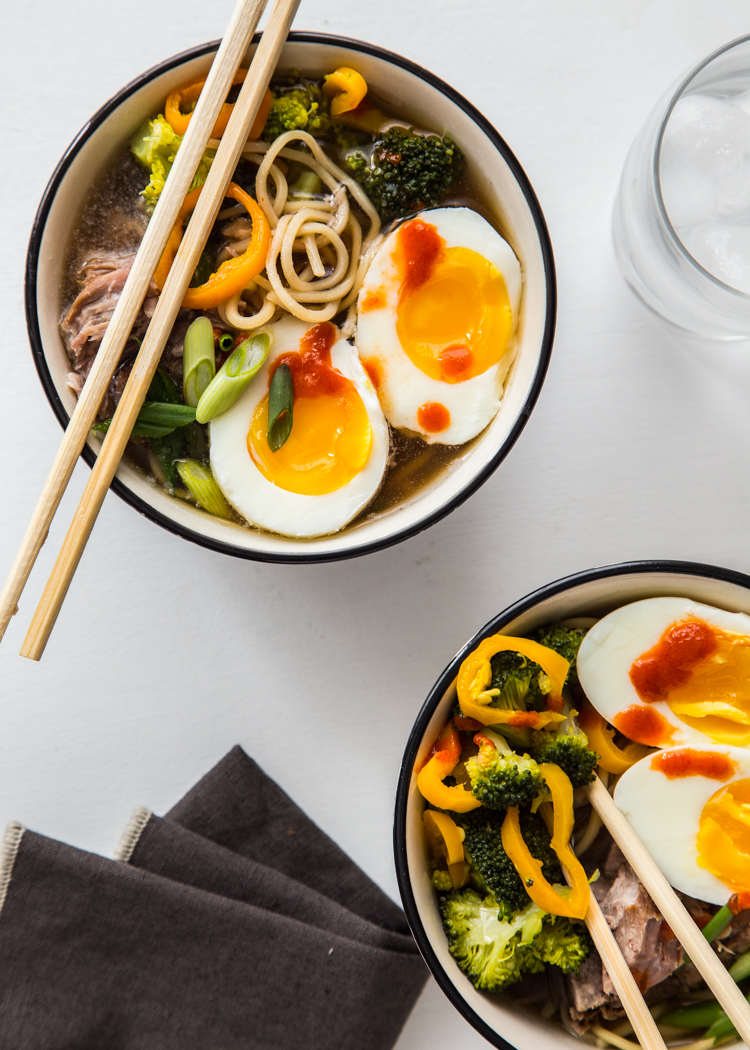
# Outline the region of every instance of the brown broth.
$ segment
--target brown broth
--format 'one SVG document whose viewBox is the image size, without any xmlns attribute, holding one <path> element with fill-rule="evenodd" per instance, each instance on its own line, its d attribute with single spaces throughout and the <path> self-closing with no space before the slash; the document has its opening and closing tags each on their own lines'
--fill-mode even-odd
<svg viewBox="0 0 750 1050">
<path fill-rule="evenodd" d="M 126 146 L 113 160 L 87 194 L 66 250 L 65 273 L 61 289 L 61 314 L 67 310 L 79 291 L 78 274 L 85 261 L 100 250 L 136 251 L 148 220 L 140 193 L 147 182 L 146 174 Z M 390 454 L 383 484 L 371 502 L 347 528 L 351 529 L 385 515 L 412 499 L 450 472 L 482 435 L 459 446 L 426 443 L 417 435 L 400 432 L 389 426 Z M 478 212 L 503 235 L 503 231 L 497 220 L 477 194 L 469 178 L 463 175 L 441 205 L 467 206 Z M 147 450 L 143 444 L 130 442 L 126 455 L 131 465 L 155 483 L 160 483 L 150 468 Z M 248 528 L 255 528 L 237 515 L 237 522 Z M 331 143 L 323 140 L 323 144 L 332 154 Z"/>
</svg>

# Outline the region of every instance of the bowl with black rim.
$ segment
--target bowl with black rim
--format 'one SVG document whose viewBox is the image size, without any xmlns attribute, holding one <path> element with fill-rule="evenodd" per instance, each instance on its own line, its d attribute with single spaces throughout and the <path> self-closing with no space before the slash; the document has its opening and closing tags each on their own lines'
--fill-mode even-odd
<svg viewBox="0 0 750 1050">
<path fill-rule="evenodd" d="M 537 400 L 549 362 L 555 325 L 556 295 L 553 257 L 545 221 L 533 190 L 521 166 L 501 136 L 469 102 L 437 77 L 406 59 L 363 42 L 315 33 L 293 32 L 284 48 L 277 68 L 300 70 L 304 76 L 318 77 L 342 65 L 356 67 L 387 106 L 415 125 L 449 133 L 462 149 L 471 180 L 522 263 L 524 282 L 516 358 L 506 383 L 500 410 L 492 423 L 427 486 L 380 514 L 365 514 L 337 534 L 306 540 L 292 539 L 215 518 L 189 503 L 173 498 L 127 460 L 122 461 L 112 487 L 120 497 L 151 520 L 174 533 L 210 549 L 252 560 L 283 562 L 331 561 L 372 552 L 403 540 L 429 527 L 467 499 L 494 471 L 515 443 Z M 215 41 L 170 58 L 128 84 L 91 118 L 64 154 L 47 187 L 34 222 L 27 259 L 25 295 L 28 331 L 40 380 L 58 420 L 65 428 L 76 401 L 65 380 L 70 368 L 59 328 L 66 251 L 75 217 L 80 215 L 87 192 L 145 119 L 163 108 L 165 98 L 175 87 L 205 75 L 219 44 Z M 82 456 L 92 466 L 102 439 L 92 433 Z M 246 57 L 251 58 L 257 38 Z"/>
<path fill-rule="evenodd" d="M 477 991 L 452 958 L 442 926 L 424 839 L 422 820 L 425 803 L 417 789 L 415 768 L 419 770 L 456 703 L 456 679 L 461 663 L 484 639 L 497 633 L 521 637 L 541 626 L 573 617 L 600 617 L 625 604 L 650 597 L 671 596 L 684 597 L 734 612 L 750 613 L 750 576 L 720 567 L 682 561 L 637 561 L 597 568 L 556 581 L 528 595 L 493 618 L 464 645 L 446 667 L 427 696 L 408 739 L 401 768 L 395 806 L 394 843 L 397 877 L 406 915 L 422 955 L 440 987 L 464 1018 L 496 1048 L 551 1050 L 565 1044 L 572 1048 L 583 1044 L 553 1019 L 548 1020 L 515 1004 L 505 995 Z"/>
</svg>

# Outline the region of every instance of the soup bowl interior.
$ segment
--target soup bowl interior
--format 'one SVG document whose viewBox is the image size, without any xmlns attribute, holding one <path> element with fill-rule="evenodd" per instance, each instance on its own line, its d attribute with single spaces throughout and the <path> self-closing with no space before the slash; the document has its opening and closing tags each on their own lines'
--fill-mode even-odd
<svg viewBox="0 0 750 1050">
<path fill-rule="evenodd" d="M 493 619 L 478 632 L 452 660 L 431 691 L 415 723 L 404 756 L 397 795 L 394 835 L 397 875 L 407 917 L 424 958 L 443 991 L 466 1019 L 496 1047 L 514 1046 L 518 1050 L 554 1050 L 564 1044 L 581 1047 L 581 1043 L 557 1023 L 514 1005 L 505 996 L 478 992 L 452 959 L 441 923 L 423 834 L 422 817 L 426 804 L 417 789 L 414 768 L 424 761 L 456 702 L 456 678 L 461 662 L 484 638 L 497 633 L 522 636 L 545 624 L 572 617 L 600 617 L 627 603 L 655 596 L 687 597 L 734 612 L 750 613 L 750 576 L 710 566 L 673 562 L 644 562 L 610 566 L 564 579 L 539 590 Z"/>
<path fill-rule="evenodd" d="M 316 78 L 343 64 L 359 69 L 374 92 L 392 109 L 420 126 L 451 134 L 464 152 L 470 179 L 523 264 L 524 290 L 518 333 L 518 351 L 497 416 L 480 437 L 473 442 L 429 486 L 389 510 L 363 519 L 334 535 L 310 540 L 290 539 L 216 519 L 193 506 L 173 498 L 126 461 L 121 464 L 113 487 L 122 497 L 153 520 L 184 537 L 227 553 L 261 560 L 284 561 L 330 560 L 373 551 L 420 531 L 457 506 L 489 476 L 517 438 L 538 395 L 551 351 L 555 310 L 555 289 L 552 256 L 544 220 L 527 178 L 503 140 L 468 102 L 432 75 L 405 60 L 359 42 L 311 34 L 291 34 L 280 59 L 279 69 L 295 69 Z M 63 158 L 46 191 L 35 222 L 28 256 L 26 299 L 30 336 L 40 376 L 58 418 L 65 426 L 76 401 L 65 380 L 70 367 L 59 330 L 66 246 L 88 191 L 117 156 L 146 117 L 163 109 L 165 97 L 178 85 L 206 74 L 216 49 L 215 42 L 176 57 L 151 70 L 120 92 L 87 124 Z M 84 454 L 91 464 L 101 441 L 92 434 Z"/>
</svg>

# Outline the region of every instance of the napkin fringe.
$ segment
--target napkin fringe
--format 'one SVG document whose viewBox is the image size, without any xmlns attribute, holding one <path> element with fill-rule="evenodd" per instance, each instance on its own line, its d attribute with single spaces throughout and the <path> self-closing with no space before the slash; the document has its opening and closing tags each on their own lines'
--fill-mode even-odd
<svg viewBox="0 0 750 1050">
<path fill-rule="evenodd" d="M 124 830 L 113 855 L 114 860 L 128 863 L 131 859 L 134 851 L 140 839 L 141 835 L 152 815 L 151 811 L 144 807 L 137 807 Z"/>
<path fill-rule="evenodd" d="M 17 821 L 11 821 L 6 828 L 0 850 L 0 911 L 2 911 L 11 881 L 12 873 L 25 827 Z"/>
</svg>

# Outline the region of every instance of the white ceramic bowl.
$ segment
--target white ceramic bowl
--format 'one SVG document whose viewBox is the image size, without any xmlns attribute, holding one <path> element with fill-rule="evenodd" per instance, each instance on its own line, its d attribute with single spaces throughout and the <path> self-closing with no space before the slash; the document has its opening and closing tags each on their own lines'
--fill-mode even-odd
<svg viewBox="0 0 750 1050">
<path fill-rule="evenodd" d="M 512 447 L 537 400 L 548 364 L 554 332 L 556 298 L 553 256 L 545 223 L 533 191 L 521 167 L 501 137 L 471 104 L 433 75 L 401 57 L 357 41 L 317 34 L 292 33 L 283 51 L 278 68 L 295 68 L 315 78 L 342 64 L 356 67 L 379 96 L 418 125 L 450 133 L 466 155 L 467 166 L 523 264 L 525 286 L 519 328 L 519 348 L 499 413 L 485 433 L 440 477 L 410 500 L 379 516 L 331 536 L 312 540 L 294 540 L 226 523 L 166 494 L 124 461 L 112 486 L 121 497 L 152 520 L 187 539 L 227 554 L 264 561 L 326 561 L 368 553 L 416 534 L 454 509 L 483 483 Z M 71 225 L 91 184 L 146 117 L 160 109 L 173 87 L 206 73 L 218 45 L 214 41 L 165 61 L 124 88 L 89 121 L 65 153 L 45 192 L 33 228 L 27 261 L 26 304 L 30 340 L 40 377 L 58 419 L 65 427 L 75 401 L 64 380 L 70 367 L 58 329 L 62 267 Z M 83 455 L 92 464 L 100 441 L 92 436 Z"/>
<path fill-rule="evenodd" d="M 398 785 L 394 831 L 394 841 L 397 875 L 406 915 L 424 959 L 446 995 L 471 1025 L 496 1047 L 541 1050 L 580 1049 L 583 1044 L 556 1023 L 508 1004 L 503 997 L 477 991 L 450 955 L 441 922 L 424 840 L 422 819 L 425 803 L 416 786 L 415 764 L 423 761 L 456 702 L 455 680 L 462 660 L 485 638 L 496 633 L 522 636 L 544 624 L 575 616 L 601 616 L 626 603 L 653 596 L 683 596 L 732 611 L 750 612 L 750 577 L 733 571 L 694 563 L 649 561 L 622 564 L 596 569 L 560 580 L 529 595 L 491 620 L 455 656 L 433 687 L 416 721 L 407 745 Z"/>
</svg>

